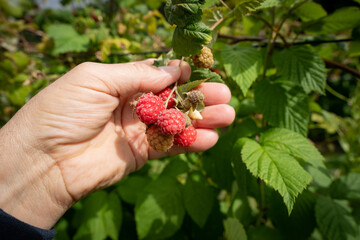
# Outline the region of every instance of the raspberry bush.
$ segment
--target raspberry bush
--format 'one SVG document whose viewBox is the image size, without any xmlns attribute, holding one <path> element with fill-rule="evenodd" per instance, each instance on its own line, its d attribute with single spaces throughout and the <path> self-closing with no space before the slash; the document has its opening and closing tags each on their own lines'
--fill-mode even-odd
<svg viewBox="0 0 360 240">
<path fill-rule="evenodd" d="M 329 239 L 334 240 L 359 239 L 360 145 L 359 83 L 360 27 L 359 1 L 289 0 L 215 0 L 119 1 L 115 0 L 95 1 L 60 1 L 68 8 L 58 9 L 43 9 L 33 1 L 0 1 L 0 124 L 4 125 L 16 111 L 40 90 L 79 63 L 86 61 L 115 63 L 157 58 L 156 66 L 166 65 L 170 59 L 181 59 L 191 64 L 192 72 L 189 82 L 171 86 L 158 93 L 144 93 L 134 105 L 134 119 L 144 122 L 144 139 L 155 151 L 166 152 L 171 148 L 190 147 L 196 139 L 197 131 L 191 123 L 202 118 L 204 97 L 195 88 L 203 82 L 222 82 L 228 85 L 232 93 L 231 105 L 236 109 L 236 119 L 231 126 L 218 130 L 220 138 L 215 147 L 203 153 L 189 153 L 150 161 L 140 170 L 110 188 L 98 191 L 79 202 L 56 224 L 57 239 L 254 239 Z M 160 125 L 157 118 L 165 111 L 176 111 L 184 116 L 175 128 L 183 128 L 181 132 L 172 131 L 173 126 L 169 119 Z M 171 132 L 166 134 L 160 129 L 169 127 Z"/>
</svg>

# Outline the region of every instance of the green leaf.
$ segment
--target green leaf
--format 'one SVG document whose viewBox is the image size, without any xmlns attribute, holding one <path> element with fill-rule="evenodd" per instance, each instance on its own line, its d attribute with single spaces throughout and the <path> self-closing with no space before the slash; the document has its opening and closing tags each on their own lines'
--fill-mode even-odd
<svg viewBox="0 0 360 240">
<path fill-rule="evenodd" d="M 349 173 L 348 175 L 344 176 L 342 176 L 331 184 L 330 189 L 331 196 L 334 198 L 353 200 L 360 200 L 360 173 Z"/>
<path fill-rule="evenodd" d="M 256 11 L 257 8 L 260 7 L 263 2 L 267 0 L 239 0 L 234 10 L 234 14 L 239 17 L 243 16 L 250 12 L 255 11 Z"/>
<path fill-rule="evenodd" d="M 122 212 L 121 203 L 119 199 L 115 193 L 108 193 L 104 191 L 99 191 L 92 194 L 84 200 L 82 209 L 76 213 L 76 219 L 79 226 L 77 231 L 73 239 L 82 239 L 101 240 L 109 237 L 112 239 L 118 239 L 118 234 L 120 230 L 122 219 Z"/>
<path fill-rule="evenodd" d="M 29 85 L 25 85 L 27 86 L 21 86 L 17 88 L 12 88 L 7 91 L 6 94 L 8 98 L 12 103 L 16 105 L 21 106 L 25 104 L 27 100 L 27 97 L 31 91 L 31 89 Z"/>
<path fill-rule="evenodd" d="M 285 152 L 296 158 L 298 158 L 310 164 L 315 167 L 325 167 L 323 162 L 324 158 L 316 148 L 317 147 L 313 146 L 309 140 L 303 136 L 297 133 L 287 129 L 277 128 L 273 128 L 268 130 L 262 134 L 259 140 L 260 144 L 274 148 Z"/>
<path fill-rule="evenodd" d="M 262 58 L 260 52 L 255 48 L 248 45 L 239 45 L 235 47 L 227 47 L 221 51 L 221 56 L 224 63 L 224 67 L 228 76 L 232 78 L 237 84 L 245 96 L 248 90 L 256 79 L 259 73 L 262 62 Z"/>
<path fill-rule="evenodd" d="M 273 83 L 266 80 L 261 80 L 255 87 L 255 101 L 257 109 L 262 113 L 264 118 L 272 125 L 274 126 L 287 128 L 300 133 L 305 136 L 307 133 L 307 129 L 309 121 L 309 106 L 307 94 L 299 87 L 293 87 L 288 89 L 283 85 L 279 83 Z"/>
<path fill-rule="evenodd" d="M 195 23 L 201 20 L 202 10 L 201 11 L 201 6 L 199 2 L 199 0 L 167 0 L 164 10 L 167 20 L 170 24 L 174 24 L 180 27 L 184 27 L 187 25 Z"/>
<path fill-rule="evenodd" d="M 233 198 L 229 211 L 228 215 L 229 217 L 233 217 L 240 221 L 245 227 L 250 224 L 253 219 L 252 218 L 252 209 L 251 209 L 249 204 L 248 197 L 245 192 L 239 189 L 239 190 Z M 241 185 L 237 187 L 241 188 L 246 189 L 246 181 L 238 182 L 240 181 L 237 182 L 242 184 Z M 235 162 L 243 164 L 246 171 L 245 164 L 240 160 Z M 246 179 L 246 172 L 245 172 L 243 177 L 242 175 L 242 180 Z M 235 165 L 234 168 L 236 167 Z"/>
<path fill-rule="evenodd" d="M 179 183 L 173 177 L 161 176 L 146 187 L 137 200 L 135 207 L 135 218 L 138 237 L 141 239 L 147 238 L 152 239 L 161 239 L 170 237 L 180 228 L 185 214 L 185 210 L 182 201 L 182 195 Z"/>
<path fill-rule="evenodd" d="M 288 210 L 289 214 L 291 213 L 295 200 L 296 196 L 304 190 L 307 185 L 311 182 L 311 177 L 292 156 L 271 146 L 263 146 L 253 140 L 249 139 L 245 142 L 241 152 L 242 160 L 250 171 L 255 177 L 259 177 L 280 193 Z"/>
<path fill-rule="evenodd" d="M 226 239 L 231 240 L 247 240 L 247 236 L 243 226 L 242 225 L 237 219 L 233 218 L 229 218 L 224 221 Z"/>
<path fill-rule="evenodd" d="M 280 196 L 274 190 L 267 198 L 269 206 L 268 216 L 270 217 L 271 221 L 275 227 L 277 229 L 284 235 L 284 239 L 301 240 L 308 239 L 316 226 L 316 222 L 314 209 L 316 201 L 316 196 L 312 193 L 308 191 L 305 191 L 297 197 L 293 210 L 290 216 L 288 215 L 287 210 Z"/>
<path fill-rule="evenodd" d="M 183 84 L 177 87 L 177 90 L 180 95 L 182 95 L 184 93 L 189 91 L 198 86 L 202 83 L 206 81 L 207 81 L 207 79 L 203 79 L 201 80 L 197 80 Z"/>
<path fill-rule="evenodd" d="M 312 185 L 317 186 L 321 188 L 328 188 L 330 185 L 332 181 L 332 179 L 327 169 L 326 168 L 321 166 L 315 167 L 309 164 L 303 164 L 302 166 L 305 168 L 308 173 L 312 176 L 313 180 Z"/>
<path fill-rule="evenodd" d="M 169 52 L 165 54 L 165 53 L 160 55 L 157 60 L 155 60 L 153 65 L 157 67 L 163 66 L 167 66 L 169 61 L 173 56 L 173 52 L 171 49 Z"/>
<path fill-rule="evenodd" d="M 344 7 L 337 10 L 333 13 L 321 19 L 315 23 L 311 23 L 310 27 L 307 31 L 318 34 L 320 33 L 327 34 L 333 33 L 354 28 L 360 24 L 360 11 L 358 7 Z"/>
<path fill-rule="evenodd" d="M 52 53 L 55 55 L 68 52 L 79 52 L 86 51 L 90 40 L 87 36 L 78 34 L 72 26 L 68 24 L 51 24 L 46 27 L 46 32 L 50 37 L 54 39 L 55 43 L 55 47 Z"/>
<path fill-rule="evenodd" d="M 281 0 L 266 0 L 262 2 L 260 6 L 256 8 L 256 10 L 263 9 L 267 8 L 274 7 L 278 6 L 281 2 Z"/>
<path fill-rule="evenodd" d="M 214 182 L 221 188 L 229 190 L 231 189 L 234 178 L 233 172 L 231 164 L 231 158 L 233 147 L 234 142 L 239 138 L 251 135 L 258 131 L 258 129 L 254 121 L 246 119 L 228 132 L 220 137 L 216 145 L 206 152 L 204 154 L 203 165 L 204 169 L 213 182 Z"/>
<path fill-rule="evenodd" d="M 55 225 L 54 229 L 56 230 L 56 234 L 54 238 L 54 240 L 69 240 L 71 239 L 68 233 L 68 229 L 67 231 L 69 225 L 68 221 L 64 218 L 60 219 L 59 222 Z"/>
<path fill-rule="evenodd" d="M 248 116 L 254 112 L 257 111 L 256 105 L 254 99 L 250 98 L 246 98 L 242 100 L 239 107 L 238 108 L 236 112 L 237 116 L 241 118 L 244 117 Z"/>
<path fill-rule="evenodd" d="M 135 204 L 136 201 L 138 196 L 146 186 L 150 183 L 151 179 L 147 177 L 138 175 L 134 175 L 126 178 L 119 183 L 117 187 L 117 191 L 122 199 L 126 202 L 131 204 Z"/>
<path fill-rule="evenodd" d="M 342 239 L 346 240 L 351 239 L 358 239 L 358 231 L 357 224 L 351 215 L 351 208 L 343 201 L 330 199 L 329 197 L 320 196 L 317 201 L 315 208 L 315 214 L 318 226 L 320 230 L 328 240 L 337 240 Z"/>
<path fill-rule="evenodd" d="M 5 52 L 4 56 L 11 59 L 13 63 L 15 63 L 17 71 L 19 72 L 24 70 L 30 63 L 30 61 L 29 56 L 22 52 Z"/>
<path fill-rule="evenodd" d="M 294 12 L 297 16 L 301 18 L 301 20 L 305 22 L 308 21 L 315 20 L 326 16 L 328 14 L 327 13 L 320 4 L 319 4 L 315 2 L 306 2 L 296 9 L 295 8 Z"/>
<path fill-rule="evenodd" d="M 212 70 L 206 69 L 192 69 L 190 80 L 191 81 L 193 81 L 201 79 L 208 79 L 207 82 L 217 82 L 224 83 L 224 81 L 222 80 L 220 75 L 215 72 L 210 71 Z"/>
<path fill-rule="evenodd" d="M 108 205 L 107 209 L 104 211 L 103 216 L 105 228 L 105 231 L 110 238 L 114 240 L 117 240 L 119 234 L 122 221 L 122 211 L 120 199 L 118 197 L 115 193 L 110 193 L 107 198 L 107 203 L 104 205 Z"/>
<path fill-rule="evenodd" d="M 326 82 L 326 71 L 325 66 L 323 61 L 310 47 L 306 46 L 294 46 L 283 50 L 279 52 L 275 51 L 273 55 L 273 61 L 279 72 L 283 75 L 285 79 L 294 83 L 301 85 L 308 94 L 311 90 L 323 94 Z"/>
<path fill-rule="evenodd" d="M 349 56 L 352 57 L 356 57 L 360 56 L 360 41 L 352 41 L 351 43 L 350 41 L 349 48 Z"/>
<path fill-rule="evenodd" d="M 24 10 L 19 4 L 15 4 L 19 2 L 11 3 L 9 2 L 11 1 L 4 0 L 0 0 L 0 10 L 4 12 L 7 15 L 12 16 L 14 17 L 19 18 L 24 14 Z"/>
<path fill-rule="evenodd" d="M 207 9 L 211 7 L 217 3 L 219 3 L 219 0 L 206 0 L 203 6 L 204 9 Z"/>
<path fill-rule="evenodd" d="M 171 159 L 164 169 L 161 174 L 163 176 L 165 175 L 171 177 L 175 177 L 180 174 L 185 173 L 189 170 L 189 167 L 187 162 L 181 159 L 173 159 L 175 158 Z"/>
<path fill-rule="evenodd" d="M 210 186 L 207 180 L 201 172 L 192 172 L 187 178 L 186 183 L 184 189 L 184 202 L 185 208 L 188 213 L 193 220 L 197 224 L 202 228 L 205 224 L 208 217 L 211 211 L 214 202 L 215 196 L 213 189 Z"/>
<path fill-rule="evenodd" d="M 251 240 L 265 240 L 263 239 L 270 240 L 284 240 L 283 235 L 282 237 L 281 233 L 276 230 L 275 229 L 260 225 L 249 229 L 247 233 L 248 233 L 248 239 Z"/>
<path fill-rule="evenodd" d="M 212 38 L 211 31 L 205 24 L 201 22 L 196 22 L 198 23 L 190 24 L 183 28 L 179 27 L 176 28 L 172 39 L 172 45 L 174 51 L 178 57 L 182 56 L 186 57 L 190 55 L 197 54 L 201 50 L 203 46 L 211 42 Z"/>
</svg>

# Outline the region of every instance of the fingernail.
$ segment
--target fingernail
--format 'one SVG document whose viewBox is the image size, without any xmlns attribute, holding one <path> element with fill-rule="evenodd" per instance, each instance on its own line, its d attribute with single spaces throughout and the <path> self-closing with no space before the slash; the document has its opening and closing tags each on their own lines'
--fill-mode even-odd
<svg viewBox="0 0 360 240">
<path fill-rule="evenodd" d="M 162 66 L 158 68 L 160 69 L 160 70 L 164 72 L 168 72 L 167 73 L 179 71 L 179 67 L 177 66 Z"/>
</svg>

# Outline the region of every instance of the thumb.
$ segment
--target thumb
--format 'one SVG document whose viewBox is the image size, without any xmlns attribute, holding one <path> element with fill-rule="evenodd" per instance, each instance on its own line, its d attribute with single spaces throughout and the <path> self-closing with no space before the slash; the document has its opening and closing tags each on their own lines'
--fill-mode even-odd
<svg viewBox="0 0 360 240">
<path fill-rule="evenodd" d="M 155 93 L 176 82 L 181 77 L 181 68 L 177 66 L 168 66 L 158 67 L 152 66 L 143 62 L 134 62 L 136 63 L 114 64 L 88 63 L 83 63 L 79 65 L 74 69 L 76 77 L 72 75 L 71 82 L 84 87 L 93 89 L 94 90 L 104 92 L 114 96 L 128 96 L 140 92 L 153 92 Z"/>
</svg>

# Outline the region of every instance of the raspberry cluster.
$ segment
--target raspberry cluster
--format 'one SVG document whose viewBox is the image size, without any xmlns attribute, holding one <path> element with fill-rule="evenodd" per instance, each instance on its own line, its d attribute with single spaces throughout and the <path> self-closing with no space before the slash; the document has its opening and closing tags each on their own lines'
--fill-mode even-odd
<svg viewBox="0 0 360 240">
<path fill-rule="evenodd" d="M 191 125 L 191 121 L 188 115 L 188 112 L 182 111 L 177 108 L 177 102 L 176 95 L 172 88 L 167 88 L 156 95 L 149 93 L 143 95 L 136 101 L 135 111 L 140 120 L 148 126 L 146 133 L 148 143 L 155 151 L 162 152 L 168 151 L 173 145 L 173 144 L 185 147 L 189 147 L 195 142 L 197 135 L 196 129 Z M 203 94 L 198 101 L 203 100 Z M 195 97 L 189 92 L 189 96 Z M 187 96 L 186 101 L 189 101 Z"/>
</svg>

